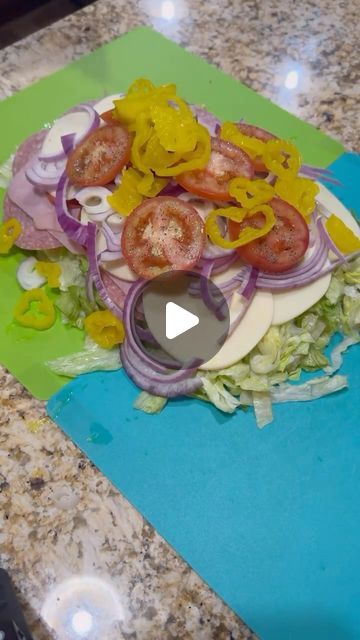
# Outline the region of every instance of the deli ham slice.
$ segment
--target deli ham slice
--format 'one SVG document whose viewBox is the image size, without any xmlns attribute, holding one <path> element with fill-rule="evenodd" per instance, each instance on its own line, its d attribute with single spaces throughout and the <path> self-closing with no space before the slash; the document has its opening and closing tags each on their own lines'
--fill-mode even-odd
<svg viewBox="0 0 360 640">
<path fill-rule="evenodd" d="M 47 195 L 38 192 L 32 184 L 28 181 L 25 173 L 28 163 L 20 169 L 12 179 L 8 188 L 8 195 L 12 202 L 25 212 L 28 216 L 32 218 L 34 226 L 39 230 L 58 231 L 62 231 L 57 219 L 56 212 L 54 204 L 49 201 Z"/>
<path fill-rule="evenodd" d="M 39 230 L 34 227 L 32 219 L 9 198 L 7 193 L 4 200 L 4 222 L 10 218 L 15 218 L 22 224 L 22 233 L 17 239 L 15 244 L 20 248 L 30 250 L 40 250 L 57 248 L 63 245 L 62 243 L 50 233 L 45 230 Z"/>
</svg>

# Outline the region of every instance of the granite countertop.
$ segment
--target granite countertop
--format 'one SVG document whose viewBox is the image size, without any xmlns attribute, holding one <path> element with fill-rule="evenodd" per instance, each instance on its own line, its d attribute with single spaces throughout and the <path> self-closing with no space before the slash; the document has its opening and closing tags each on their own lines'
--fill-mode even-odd
<svg viewBox="0 0 360 640">
<path fill-rule="evenodd" d="M 99 622 L 120 620 L 100 636 L 107 640 L 124 638 L 154 640 L 179 639 L 215 640 L 255 638 L 251 632 L 174 552 L 153 529 L 46 416 L 44 404 L 33 399 L 12 376 L 0 367 L 0 564 L 10 571 L 35 638 L 75 639 L 87 625 L 86 619 L 77 619 L 78 633 L 66 631 L 70 607 L 81 602 L 94 603 L 95 593 Z M 76 58 L 138 25 L 147 24 L 218 66 L 287 109 L 342 141 L 350 149 L 359 150 L 359 52 L 356 4 L 331 0 L 304 0 L 300 3 L 275 0 L 270 3 L 253 0 L 215 2 L 142 0 L 100 0 L 96 3 L 0 52 L 0 96 L 5 97 Z M 47 624 L 58 632 L 50 633 Z"/>
</svg>

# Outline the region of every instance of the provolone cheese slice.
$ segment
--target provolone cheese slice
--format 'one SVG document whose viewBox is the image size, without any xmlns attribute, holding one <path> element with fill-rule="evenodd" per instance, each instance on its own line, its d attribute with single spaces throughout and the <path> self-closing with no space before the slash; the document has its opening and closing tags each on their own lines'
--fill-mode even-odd
<svg viewBox="0 0 360 640">
<path fill-rule="evenodd" d="M 69 113 L 56 120 L 54 124 L 45 137 L 42 147 L 41 154 L 50 156 L 62 152 L 63 148 L 61 140 L 61 137 L 68 134 L 75 133 L 79 136 L 87 131 L 89 126 L 89 114 L 83 111 Z"/>
<path fill-rule="evenodd" d="M 114 95 L 107 96 L 98 102 L 93 106 L 94 110 L 100 115 L 114 108 L 114 100 L 117 100 L 123 96 L 123 94 L 112 94 Z"/>
<path fill-rule="evenodd" d="M 259 291 L 255 295 L 246 313 L 238 326 L 224 344 L 217 354 L 209 361 L 203 364 L 200 368 L 206 370 L 218 370 L 230 366 L 248 354 L 258 343 L 268 330 L 271 324 L 273 316 L 273 297 L 271 293 Z M 234 319 L 239 312 L 243 303 L 241 298 L 238 294 L 234 294 L 232 302 L 230 306 L 230 322 Z"/>
</svg>

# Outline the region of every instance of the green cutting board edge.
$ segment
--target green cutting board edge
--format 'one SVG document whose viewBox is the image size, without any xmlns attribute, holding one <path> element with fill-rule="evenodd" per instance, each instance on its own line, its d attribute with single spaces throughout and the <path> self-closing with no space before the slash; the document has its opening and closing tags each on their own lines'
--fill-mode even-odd
<svg viewBox="0 0 360 640">
<path fill-rule="evenodd" d="M 0 103 L 1 142 L 0 162 L 5 161 L 15 149 L 27 136 L 51 122 L 68 108 L 84 100 L 97 98 L 126 89 L 135 78 L 145 75 L 155 83 L 176 82 L 179 94 L 189 101 L 205 106 L 222 119 L 237 120 L 241 118 L 269 129 L 279 136 L 294 141 L 301 151 L 304 161 L 325 168 L 344 152 L 342 145 L 308 124 L 303 122 L 216 68 L 147 27 L 140 27 L 85 56 Z M 40 332 L 16 326 L 13 321 L 13 308 L 20 294 L 15 275 L 17 265 L 23 255 L 21 251 L 15 251 L 11 258 L 0 258 L 0 360 L 21 383 L 38 399 L 47 399 L 67 382 L 66 378 L 54 375 L 44 366 L 44 361 L 79 350 L 84 342 L 81 331 L 63 326 L 59 319 L 49 331 Z"/>
</svg>

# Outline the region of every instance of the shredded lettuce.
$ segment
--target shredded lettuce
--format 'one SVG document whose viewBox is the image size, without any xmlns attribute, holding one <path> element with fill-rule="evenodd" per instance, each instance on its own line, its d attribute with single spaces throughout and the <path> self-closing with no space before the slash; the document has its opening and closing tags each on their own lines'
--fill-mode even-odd
<svg viewBox="0 0 360 640">
<path fill-rule="evenodd" d="M 63 375 L 69 377 L 75 377 L 81 374 L 102 370 L 107 371 L 118 370 L 121 366 L 120 353 L 118 348 L 109 349 L 103 349 L 88 337 L 85 340 L 84 350 L 46 362 L 50 370 L 59 375 Z"/>
<path fill-rule="evenodd" d="M 203 386 L 203 390 L 206 394 L 211 402 L 220 410 L 227 413 L 233 413 L 240 404 L 239 400 L 227 390 L 221 378 L 212 381 L 204 376 L 202 378 Z"/>
<path fill-rule="evenodd" d="M 351 346 L 359 342 L 360 342 L 360 334 L 357 334 L 356 336 L 344 338 L 337 346 L 335 346 L 330 355 L 331 365 L 325 367 L 324 370 L 326 373 L 330 374 L 334 373 L 339 370 L 342 364 L 343 359 L 342 354 Z"/>
<path fill-rule="evenodd" d="M 257 425 L 260 429 L 272 422 L 273 417 L 272 410 L 272 404 L 270 392 L 253 392 L 252 398 Z"/>
<path fill-rule="evenodd" d="M 150 394 L 146 391 L 142 391 L 139 395 L 134 403 L 134 408 L 135 408 L 149 414 L 153 414 L 161 412 L 165 406 L 167 402 L 167 398 L 161 396 L 157 396 Z"/>
<path fill-rule="evenodd" d="M 88 263 L 85 256 L 71 254 L 67 251 L 63 249 L 54 249 L 39 253 L 41 259 L 46 259 L 52 262 L 56 262 L 61 267 L 60 284 L 60 290 L 55 302 L 56 307 L 61 311 L 62 322 L 81 329 L 83 328 L 84 318 L 94 311 L 104 307 L 96 293 L 94 301 L 90 301 L 87 295 L 86 286 L 86 276 L 88 269 Z"/>
<path fill-rule="evenodd" d="M 60 290 L 65 292 L 72 286 L 76 286 L 84 288 L 86 284 L 86 276 L 88 269 L 88 262 L 86 257 L 78 254 L 73 254 L 63 248 L 58 248 L 39 252 L 40 259 L 57 263 L 61 269 L 60 282 Z"/>
<path fill-rule="evenodd" d="M 12 176 L 12 166 L 14 157 L 14 153 L 1 165 L 0 166 L 0 188 L 2 188 L 7 189 L 11 180 Z"/>
<path fill-rule="evenodd" d="M 64 324 L 69 324 L 75 327 L 82 329 L 84 325 L 84 320 L 87 315 L 98 309 L 97 303 L 89 301 L 85 288 L 74 285 L 69 287 L 67 291 L 61 292 L 55 301 L 55 304 L 62 314 L 62 320 Z"/>
<path fill-rule="evenodd" d="M 346 376 L 342 375 L 337 375 L 333 376 L 324 376 L 318 377 L 301 384 L 282 383 L 270 390 L 267 395 L 267 399 L 274 403 L 295 402 L 310 401 L 336 392 L 348 387 L 348 381 Z M 254 395 L 250 396 L 247 392 L 240 393 L 240 401 L 242 406 L 253 405 L 256 413 L 256 403 L 266 398 L 260 398 Z M 265 425 L 258 424 L 260 427 Z"/>
<path fill-rule="evenodd" d="M 302 401 L 318 398 L 346 387 L 347 381 L 345 376 L 334 375 L 342 365 L 342 353 L 350 346 L 360 341 L 360 257 L 353 261 L 338 268 L 333 274 L 329 288 L 323 298 L 310 309 L 292 321 L 279 326 L 272 326 L 254 349 L 244 359 L 232 366 L 223 370 L 202 372 L 203 388 L 195 395 L 211 402 L 221 410 L 231 414 L 239 407 L 253 406 L 258 426 L 262 427 L 272 421 L 271 404 L 275 402 Z M 294 384 L 303 371 L 318 372 L 322 370 L 327 374 L 301 384 Z M 330 353 L 330 362 L 324 351 L 335 333 L 343 334 L 343 340 Z"/>
</svg>

